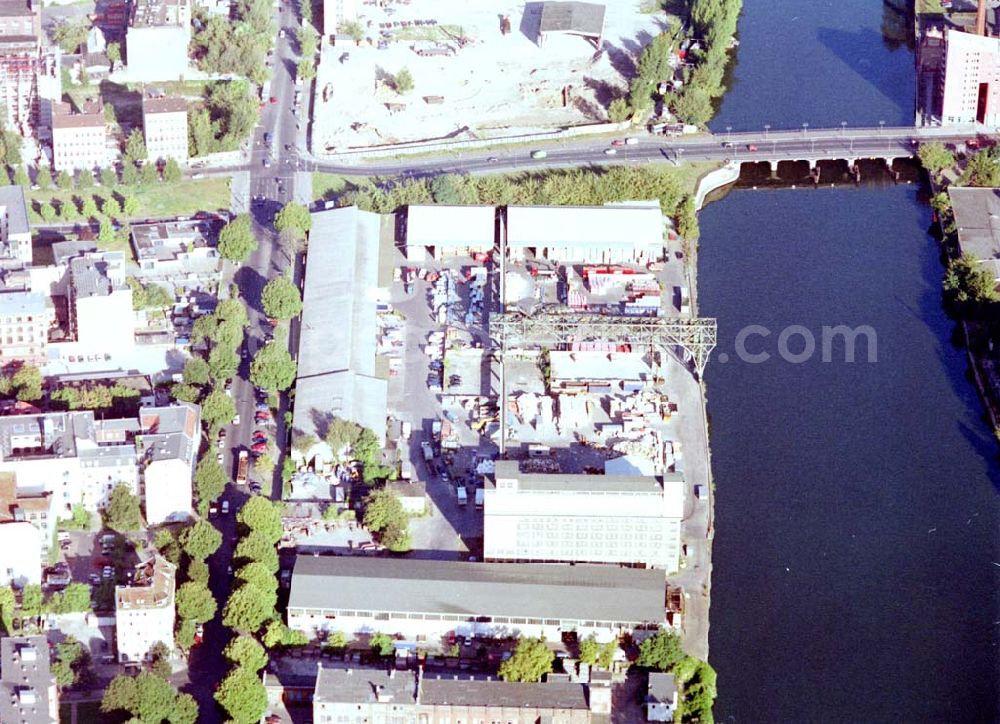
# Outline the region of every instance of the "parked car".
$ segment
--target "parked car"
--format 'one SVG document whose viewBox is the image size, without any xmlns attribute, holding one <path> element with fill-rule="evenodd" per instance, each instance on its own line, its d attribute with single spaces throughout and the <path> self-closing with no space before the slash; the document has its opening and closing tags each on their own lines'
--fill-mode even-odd
<svg viewBox="0 0 1000 724">
<path fill-rule="evenodd" d="M 267 451 L 267 446 L 266 442 L 258 442 L 251 445 L 251 451 L 255 453 L 263 453 Z"/>
<path fill-rule="evenodd" d="M 614 147 L 620 147 L 625 145 L 625 141 L 621 139 L 614 139 L 610 144 Z"/>
<path fill-rule="evenodd" d="M 235 425 L 239 425 L 241 420 L 239 413 L 237 413 L 232 420 L 232 424 Z"/>
<path fill-rule="evenodd" d="M 613 148 L 606 148 L 603 153 L 610 156 L 612 155 L 616 155 L 617 153 L 617 149 Z"/>
<path fill-rule="evenodd" d="M 221 513 L 226 516 L 229 512 L 229 501 L 227 500 L 223 500 L 221 504 Z"/>
<path fill-rule="evenodd" d="M 204 639 L 204 628 L 203 624 L 198 624 L 195 629 L 193 640 L 194 646 L 202 643 Z"/>
<path fill-rule="evenodd" d="M 256 405 L 256 412 L 268 412 L 269 408 L 266 402 L 257 402 Z"/>
</svg>

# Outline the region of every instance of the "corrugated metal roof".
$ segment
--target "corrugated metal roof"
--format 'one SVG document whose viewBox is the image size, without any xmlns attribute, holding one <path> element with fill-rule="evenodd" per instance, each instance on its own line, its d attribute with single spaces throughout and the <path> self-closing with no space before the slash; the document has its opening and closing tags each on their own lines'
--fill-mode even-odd
<svg viewBox="0 0 1000 724">
<path fill-rule="evenodd" d="M 541 19 L 539 33 L 556 32 L 566 32 L 584 35 L 599 35 L 603 33 L 605 14 L 605 6 L 600 4 L 577 2 L 545 2 L 542 6 Z"/>
</svg>

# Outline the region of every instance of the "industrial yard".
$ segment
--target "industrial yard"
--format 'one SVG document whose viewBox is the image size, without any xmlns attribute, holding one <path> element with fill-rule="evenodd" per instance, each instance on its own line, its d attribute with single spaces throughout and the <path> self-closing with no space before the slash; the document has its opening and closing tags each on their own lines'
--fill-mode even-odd
<svg viewBox="0 0 1000 724">
<path fill-rule="evenodd" d="M 625 93 L 638 51 L 663 28 L 663 17 L 642 12 L 640 0 L 606 4 L 603 14 L 603 31 L 598 38 L 565 33 L 548 33 L 539 46 L 543 3 L 486 2 L 482 0 L 458 3 L 441 0 L 415 0 L 409 4 L 364 5 L 360 17 L 366 36 L 360 43 L 337 35 L 332 46 L 325 45 L 317 74 L 311 139 L 314 154 L 341 149 L 440 138 L 490 137 L 607 121 L 606 107 L 615 96 Z M 394 78 L 404 68 L 412 75 L 413 89 L 401 94 L 394 87 Z M 509 18 L 510 33 L 502 33 L 503 17 Z M 585 26 L 596 18 L 569 19 Z M 385 28 L 386 23 L 411 25 Z"/>
</svg>

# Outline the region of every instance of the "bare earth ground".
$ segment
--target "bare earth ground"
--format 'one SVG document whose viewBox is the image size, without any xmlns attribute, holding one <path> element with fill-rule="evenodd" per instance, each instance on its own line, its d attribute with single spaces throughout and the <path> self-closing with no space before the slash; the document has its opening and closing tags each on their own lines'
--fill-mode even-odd
<svg viewBox="0 0 1000 724">
<path fill-rule="evenodd" d="M 479 138 L 608 120 L 605 108 L 613 98 L 624 93 L 634 69 L 634 59 L 645 44 L 666 25 L 666 15 L 644 13 L 642 0 L 615 0 L 606 4 L 605 29 L 600 52 L 584 37 L 554 35 L 540 48 L 536 43 L 539 2 L 519 3 L 508 0 L 412 0 L 411 4 L 389 4 L 394 13 L 387 15 L 382 7 L 362 6 L 362 23 L 372 44 L 325 46 L 317 75 L 312 148 L 318 153 L 332 149 L 447 137 L 468 138 L 467 127 Z M 423 26 L 397 30 L 387 49 L 377 49 L 381 22 L 437 19 L 438 27 Z M 391 88 L 391 77 L 406 67 L 415 81 L 414 90 L 401 96 Z M 450 57 L 421 57 L 414 48 L 445 44 L 458 51 Z M 505 37 L 500 31 L 500 16 L 510 16 L 511 33 Z M 444 103 L 430 105 L 423 98 L 443 95 Z M 386 103 L 405 103 L 405 110 L 389 111 Z M 569 101 L 563 106 L 563 87 L 571 86 Z M 460 49 L 456 37 L 472 40 Z"/>
</svg>

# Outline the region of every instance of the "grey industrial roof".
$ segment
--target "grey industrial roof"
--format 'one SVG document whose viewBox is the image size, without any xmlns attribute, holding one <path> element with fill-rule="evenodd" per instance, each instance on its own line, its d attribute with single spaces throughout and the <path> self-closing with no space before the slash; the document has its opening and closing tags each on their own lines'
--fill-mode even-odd
<svg viewBox="0 0 1000 724">
<path fill-rule="evenodd" d="M 652 703 L 672 703 L 675 694 L 677 690 L 673 674 L 658 672 L 650 672 L 648 676 L 648 687 L 647 702 Z"/>
<path fill-rule="evenodd" d="M 605 6 L 600 4 L 579 2 L 544 2 L 542 6 L 541 19 L 539 33 L 558 32 L 565 32 L 583 35 L 593 35 L 598 36 L 603 33 L 605 14 Z"/>
<path fill-rule="evenodd" d="M 180 24 L 181 14 L 181 8 L 188 5 L 188 0 L 139 0 L 133 4 L 132 27 L 150 27 L 175 26 Z"/>
<path fill-rule="evenodd" d="M 76 455 L 76 438 L 93 439 L 93 413 L 88 411 L 69 413 L 51 413 L 0 417 L 0 448 L 4 459 L 10 458 L 14 449 L 12 441 L 15 436 L 40 436 L 45 444 L 43 454 L 58 457 L 72 457 Z"/>
<path fill-rule="evenodd" d="M 9 186 L 0 186 L 0 206 L 5 207 L 7 214 L 8 230 L 9 234 L 21 234 L 30 233 L 24 190 L 21 186 L 7 185 Z"/>
<path fill-rule="evenodd" d="M 978 260 L 989 264 L 994 267 L 994 272 L 1000 272 L 1000 189 L 989 188 L 949 187 L 948 191 L 954 213 L 960 249 L 963 253 L 970 254 Z"/>
<path fill-rule="evenodd" d="M 47 723 L 54 721 L 50 715 L 49 693 L 54 694 L 54 680 L 51 673 L 48 643 L 45 636 L 28 636 L 24 637 L 5 637 L 0 640 L 0 687 L 4 691 L 0 695 L 0 722 Z"/>
<path fill-rule="evenodd" d="M 324 439 L 326 427 L 334 416 L 355 422 L 372 430 L 380 441 L 384 443 L 387 406 L 387 380 L 375 377 L 357 374 L 352 371 L 343 371 L 305 378 L 300 377 L 297 381 L 293 417 L 293 428 L 297 434 L 308 434 Z"/>
<path fill-rule="evenodd" d="M 52 243 L 52 250 L 55 264 L 60 265 L 66 263 L 71 259 L 90 252 L 96 252 L 98 249 L 96 241 L 90 240 L 68 240 Z"/>
<path fill-rule="evenodd" d="M 486 615 L 550 619 L 595 620 L 614 622 L 661 622 L 664 616 L 664 579 L 661 571 L 593 565 L 503 564 L 401 559 L 298 556 L 293 573 L 289 607 L 308 609 L 370 610 L 375 609 L 404 613 L 432 613 L 473 616 Z"/>
<path fill-rule="evenodd" d="M 30 0 L 0 0 L 0 16 L 7 17 L 30 16 L 34 14 Z"/>
<path fill-rule="evenodd" d="M 47 307 L 51 307 L 51 301 L 49 297 L 40 293 L 20 291 L 13 291 L 0 294 L 0 316 L 36 315 L 44 312 Z"/>
<path fill-rule="evenodd" d="M 71 258 L 69 266 L 72 283 L 77 297 L 86 297 L 107 296 L 117 289 L 118 287 L 108 274 L 109 265 L 108 261 L 102 258 L 90 256 Z"/>
<path fill-rule="evenodd" d="M 683 476 L 677 473 L 666 473 L 662 477 L 648 476 L 571 474 L 561 473 L 520 473 L 518 461 L 495 461 L 495 478 L 517 478 L 518 488 L 523 491 L 580 492 L 636 493 L 664 494 L 663 479 L 683 480 Z"/>
<path fill-rule="evenodd" d="M 559 682 L 526 683 L 508 682 L 499 680 L 468 677 L 441 677 L 425 676 L 421 684 L 420 703 L 430 705 L 471 706 L 490 706 L 494 707 L 589 710 L 586 686 L 581 683 Z"/>
<path fill-rule="evenodd" d="M 153 259 L 163 261 L 174 259 L 179 253 L 190 252 L 191 249 L 209 246 L 209 238 L 215 235 L 213 224 L 209 221 L 192 220 L 188 221 L 162 222 L 147 224 L 139 224 L 131 226 L 131 240 L 138 260 Z"/>
</svg>

